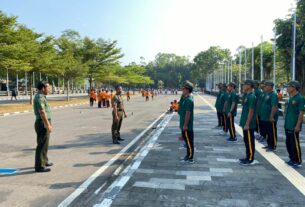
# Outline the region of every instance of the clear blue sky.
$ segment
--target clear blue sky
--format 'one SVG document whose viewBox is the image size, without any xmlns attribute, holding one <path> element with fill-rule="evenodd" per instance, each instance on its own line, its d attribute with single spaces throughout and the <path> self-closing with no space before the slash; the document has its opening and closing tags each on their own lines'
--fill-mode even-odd
<svg viewBox="0 0 305 207">
<path fill-rule="evenodd" d="M 139 62 L 141 55 L 148 61 L 152 60 L 158 52 L 170 52 L 191 57 L 213 45 L 218 45 L 229 48 L 233 53 L 240 44 L 250 46 L 252 42 L 258 44 L 262 33 L 265 39 L 272 38 L 273 19 L 286 16 L 293 0 L 86 0 L 43 0 L 1 0 L 0 9 L 10 15 L 19 16 L 19 21 L 38 32 L 58 36 L 66 29 L 73 29 L 79 31 L 82 36 L 88 36 L 92 38 L 100 38 L 117 40 L 125 55 L 122 61 L 123 65 L 133 61 Z"/>
</svg>

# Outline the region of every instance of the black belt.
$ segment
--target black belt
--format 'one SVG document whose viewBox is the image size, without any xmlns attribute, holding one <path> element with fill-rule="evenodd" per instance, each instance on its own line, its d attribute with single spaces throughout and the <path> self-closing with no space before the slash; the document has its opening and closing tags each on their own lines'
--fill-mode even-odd
<svg viewBox="0 0 305 207">
<path fill-rule="evenodd" d="M 122 109 L 118 109 L 118 111 L 124 111 Z"/>
</svg>

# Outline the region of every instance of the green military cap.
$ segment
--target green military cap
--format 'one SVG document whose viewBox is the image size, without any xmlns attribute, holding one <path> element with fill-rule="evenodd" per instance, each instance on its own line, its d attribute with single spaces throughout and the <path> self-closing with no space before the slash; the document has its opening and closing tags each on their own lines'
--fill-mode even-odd
<svg viewBox="0 0 305 207">
<path fill-rule="evenodd" d="M 230 81 L 229 86 L 235 88 L 236 86 L 237 85 L 233 82 L 231 82 Z"/>
<path fill-rule="evenodd" d="M 265 80 L 261 80 L 263 81 L 260 81 L 260 84 L 265 84 Z"/>
<path fill-rule="evenodd" d="M 183 85 L 183 87 L 189 89 L 189 90 L 193 90 L 194 85 L 193 87 L 193 85 L 194 84 L 189 81 L 186 81 Z"/>
<path fill-rule="evenodd" d="M 269 86 L 274 87 L 274 83 L 271 81 L 267 80 L 263 83 L 267 86 Z"/>
<path fill-rule="evenodd" d="M 247 79 L 249 80 L 246 80 L 242 83 L 246 85 L 251 85 L 253 88 L 255 84 L 255 81 L 253 80 Z"/>
<path fill-rule="evenodd" d="M 224 83 L 221 85 L 226 88 L 228 86 L 226 85 L 228 84 Z"/>
<path fill-rule="evenodd" d="M 301 86 L 299 82 L 297 81 L 291 81 L 286 85 L 289 87 L 293 87 L 297 89 L 298 90 L 299 90 Z"/>
</svg>

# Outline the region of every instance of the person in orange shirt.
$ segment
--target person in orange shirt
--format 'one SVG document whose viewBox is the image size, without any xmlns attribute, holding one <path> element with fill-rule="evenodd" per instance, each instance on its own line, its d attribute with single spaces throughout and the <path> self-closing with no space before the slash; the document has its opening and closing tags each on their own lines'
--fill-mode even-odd
<svg viewBox="0 0 305 207">
<path fill-rule="evenodd" d="M 104 89 L 102 89 L 101 96 L 102 106 L 105 107 L 106 107 L 106 93 Z"/>
<path fill-rule="evenodd" d="M 145 95 L 145 91 L 142 89 L 141 88 L 142 97 L 146 96 Z"/>
<path fill-rule="evenodd" d="M 111 101 L 114 95 L 113 90 L 110 91 L 110 95 Z"/>
<path fill-rule="evenodd" d="M 128 90 L 126 94 L 127 98 L 127 101 L 130 101 L 130 91 Z"/>
<path fill-rule="evenodd" d="M 95 91 L 92 89 L 91 89 L 89 94 L 90 102 L 90 107 L 93 107 L 95 98 L 96 98 L 95 95 Z"/>
<path fill-rule="evenodd" d="M 151 92 L 151 95 L 152 101 L 155 95 L 155 93 L 153 89 Z"/>
<path fill-rule="evenodd" d="M 105 93 L 106 95 L 106 105 L 108 109 L 110 106 L 111 96 L 108 91 L 107 89 Z"/>
<path fill-rule="evenodd" d="M 277 93 L 278 99 L 279 102 L 283 100 L 283 94 L 282 94 L 280 89 L 277 89 Z M 281 103 L 278 103 L 278 108 L 281 109 L 282 109 L 282 107 Z"/>
<path fill-rule="evenodd" d="M 148 88 L 145 92 L 146 101 L 149 101 L 149 95 L 150 95 L 148 90 Z"/>
<path fill-rule="evenodd" d="M 101 91 L 99 90 L 97 94 L 98 106 L 98 108 L 101 108 Z"/>
</svg>

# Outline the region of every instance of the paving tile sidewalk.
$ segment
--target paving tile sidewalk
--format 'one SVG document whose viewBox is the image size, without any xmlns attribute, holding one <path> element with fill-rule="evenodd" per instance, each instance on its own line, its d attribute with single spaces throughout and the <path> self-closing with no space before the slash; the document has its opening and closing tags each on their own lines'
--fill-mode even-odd
<svg viewBox="0 0 305 207">
<path fill-rule="evenodd" d="M 255 157 L 257 164 L 252 166 L 242 166 L 238 164 L 237 159 L 244 157 L 245 150 L 243 141 L 239 135 L 237 143 L 228 143 L 223 136 L 218 135 L 219 130 L 213 128 L 217 122 L 215 112 L 207 105 L 197 97 L 195 97 L 195 120 L 194 124 L 195 140 L 195 164 L 184 164 L 179 162 L 179 158 L 183 158 L 187 150 L 179 148 L 181 144 L 178 139 L 180 132 L 178 126 L 178 114 L 174 116 L 160 136 L 156 143 L 126 185 L 114 200 L 111 206 L 115 207 L 124 206 L 136 207 L 163 206 L 171 206 L 175 207 L 184 206 L 256 206 L 304 206 L 305 201 L 305 197 L 284 177 L 260 155 L 256 152 Z"/>
</svg>

